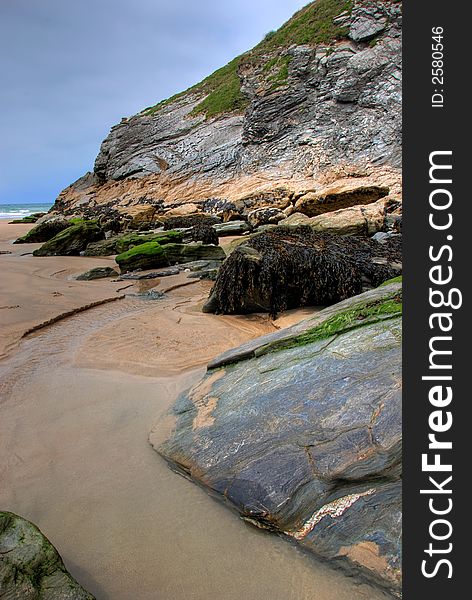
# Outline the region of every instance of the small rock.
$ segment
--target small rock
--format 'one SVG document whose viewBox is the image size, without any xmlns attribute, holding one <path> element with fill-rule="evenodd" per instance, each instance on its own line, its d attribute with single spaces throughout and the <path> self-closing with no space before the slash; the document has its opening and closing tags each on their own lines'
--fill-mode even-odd
<svg viewBox="0 0 472 600">
<path fill-rule="evenodd" d="M 88 281 L 92 280 L 105 278 L 114 277 L 119 275 L 117 271 L 110 267 L 97 267 L 92 269 L 77 276 L 76 280 L 84 281 Z"/>
</svg>

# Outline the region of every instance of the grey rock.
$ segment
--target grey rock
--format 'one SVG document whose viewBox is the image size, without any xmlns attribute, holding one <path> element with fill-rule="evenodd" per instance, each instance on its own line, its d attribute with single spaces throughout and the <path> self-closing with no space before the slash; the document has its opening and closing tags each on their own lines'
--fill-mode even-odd
<svg viewBox="0 0 472 600">
<path fill-rule="evenodd" d="M 216 231 L 219 237 L 229 236 L 233 236 L 242 235 L 251 231 L 251 227 L 244 221 L 236 220 L 238 221 L 231 221 L 219 224 L 212 225 Z"/>
<path fill-rule="evenodd" d="M 392 232 L 378 232 L 372 236 L 372 239 L 377 241 L 380 243 L 384 243 L 389 239 L 393 237 L 399 237 L 399 234 L 396 234 Z"/>
<path fill-rule="evenodd" d="M 356 42 L 365 42 L 375 37 L 385 30 L 388 20 L 388 14 L 386 8 L 377 2 L 365 2 L 356 4 L 352 12 L 350 28 L 349 33 L 349 37 Z"/>
<path fill-rule="evenodd" d="M 67 571 L 57 551 L 36 526 L 30 522 L 10 512 L 0 512 L 0 596 L 6 600 L 94 600 L 93 596 L 84 590 L 72 577 Z"/>
<path fill-rule="evenodd" d="M 118 272 L 114 269 L 110 267 L 96 267 L 77 276 L 75 280 L 87 281 L 112 277 L 118 276 Z"/>
<path fill-rule="evenodd" d="M 401 321 L 396 311 L 376 313 L 379 302 L 398 302 L 399 287 L 393 284 L 349 300 L 319 313 L 308 322 L 246 344 L 210 364 L 207 374 L 199 384 L 179 397 L 172 412 L 176 422 L 172 436 L 155 447 L 174 469 L 202 485 L 235 509 L 250 523 L 277 532 L 337 566 L 362 575 L 396 594 L 400 594 L 401 566 Z M 328 323 L 337 323 L 339 328 L 326 329 Z M 364 314 L 364 320 L 357 322 L 356 315 Z"/>
</svg>

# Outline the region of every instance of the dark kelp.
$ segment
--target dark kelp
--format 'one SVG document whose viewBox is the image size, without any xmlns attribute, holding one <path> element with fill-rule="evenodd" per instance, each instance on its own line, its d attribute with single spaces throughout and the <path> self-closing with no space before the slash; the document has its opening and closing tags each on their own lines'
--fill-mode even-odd
<svg viewBox="0 0 472 600">
<path fill-rule="evenodd" d="M 310 227 L 302 226 L 295 228 L 280 227 L 253 237 L 246 243 L 235 250 L 223 264 L 204 311 L 225 314 L 265 311 L 274 316 L 281 311 L 299 306 L 316 305 L 329 305 L 360 293 L 366 288 L 375 287 L 401 272 L 401 239 L 395 238 L 383 244 L 367 239 L 313 232 Z"/>
</svg>

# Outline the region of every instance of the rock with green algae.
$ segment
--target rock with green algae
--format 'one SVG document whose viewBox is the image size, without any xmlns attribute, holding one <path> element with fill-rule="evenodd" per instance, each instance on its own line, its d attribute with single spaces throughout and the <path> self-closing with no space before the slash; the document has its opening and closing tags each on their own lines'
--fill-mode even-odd
<svg viewBox="0 0 472 600">
<path fill-rule="evenodd" d="M 49 541 L 34 524 L 10 512 L 0 512 L 0 597 L 10 600 L 94 600 L 93 596 L 82 588 L 67 571 L 57 551 Z"/>
<path fill-rule="evenodd" d="M 82 281 L 88 281 L 118 276 L 118 272 L 114 269 L 108 266 L 106 267 L 96 267 L 89 270 L 77 276 L 75 280 Z"/>
<path fill-rule="evenodd" d="M 156 233 L 144 234 L 140 234 L 135 232 L 111 237 L 108 239 L 90 243 L 87 247 L 84 254 L 86 256 L 109 256 L 126 252 L 131 248 L 149 242 L 157 242 L 161 245 L 181 242 L 185 234 L 180 231 L 165 231 Z"/>
<path fill-rule="evenodd" d="M 196 481 L 239 512 L 248 522 L 276 532 L 349 572 L 358 574 L 399 596 L 401 585 L 401 285 L 393 283 L 339 303 L 294 326 L 254 340 L 215 359 L 201 382 L 179 397 L 172 410 L 174 430 L 165 442 L 156 437 L 155 448 L 175 469 Z"/>
<path fill-rule="evenodd" d="M 135 247 L 122 254 L 118 255 L 115 259 L 123 273 L 140 269 L 142 270 L 192 262 L 199 260 L 224 260 L 225 254 L 221 247 L 212 245 L 207 245 L 199 243 L 181 244 L 171 243 L 163 246 L 157 242 L 149 242 Z"/>
<path fill-rule="evenodd" d="M 104 232 L 95 221 L 80 221 L 68 227 L 33 252 L 33 256 L 63 256 L 80 255 L 85 249 L 89 243 L 99 240 L 104 239 Z"/>
<path fill-rule="evenodd" d="M 71 224 L 69 221 L 61 217 L 59 217 L 38 224 L 23 236 L 14 241 L 15 244 L 28 243 L 43 243 L 48 241 L 62 231 L 68 228 Z"/>
<path fill-rule="evenodd" d="M 9 222 L 9 224 L 32 224 L 36 223 L 39 219 L 45 215 L 47 213 L 41 212 L 37 213 L 35 213 L 31 214 L 19 219 L 15 219 Z"/>
<path fill-rule="evenodd" d="M 168 265 L 168 263 L 164 251 L 164 247 L 157 242 L 148 242 L 134 247 L 127 251 L 118 255 L 115 259 L 122 273 L 141 269 L 141 270 L 161 267 Z"/>
</svg>

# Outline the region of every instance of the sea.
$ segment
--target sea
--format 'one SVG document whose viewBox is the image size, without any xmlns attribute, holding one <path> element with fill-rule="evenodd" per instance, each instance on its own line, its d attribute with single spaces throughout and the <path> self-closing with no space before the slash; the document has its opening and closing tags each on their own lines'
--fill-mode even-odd
<svg viewBox="0 0 472 600">
<path fill-rule="evenodd" d="M 43 212 L 47 212 L 51 208 L 51 204 L 35 203 L 17 203 L 13 204 L 0 204 L 0 219 L 19 219 L 34 213 Z"/>
</svg>

